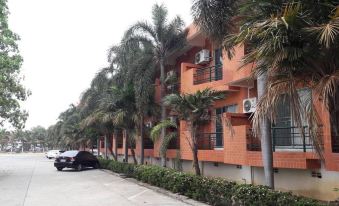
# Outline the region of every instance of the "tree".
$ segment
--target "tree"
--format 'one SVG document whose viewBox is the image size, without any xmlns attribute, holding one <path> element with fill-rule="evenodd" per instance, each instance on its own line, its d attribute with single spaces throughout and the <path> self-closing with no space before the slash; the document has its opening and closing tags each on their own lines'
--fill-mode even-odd
<svg viewBox="0 0 339 206">
<path fill-rule="evenodd" d="M 153 54 L 155 62 L 159 65 L 158 68 L 160 72 L 160 80 L 161 88 L 160 95 L 161 99 L 164 97 L 166 92 L 165 87 L 165 66 L 168 62 L 168 58 L 171 53 L 185 44 L 186 38 L 186 33 L 183 28 L 184 24 L 181 18 L 178 16 L 168 23 L 167 20 L 167 10 L 165 6 L 157 4 L 153 6 L 152 13 L 153 22 L 151 24 L 147 22 L 139 22 L 134 25 L 128 29 L 125 35 L 125 40 L 127 43 L 132 42 L 143 42 L 148 44 L 152 46 Z M 161 119 L 163 122 L 166 118 L 166 110 L 165 105 L 161 102 Z M 162 166 L 166 166 L 166 158 L 163 153 L 162 158 Z M 165 136 L 165 131 L 163 128 L 161 135 L 161 140 L 162 142 Z"/>
<path fill-rule="evenodd" d="M 21 84 L 20 68 L 23 60 L 19 53 L 18 46 L 16 42 L 20 40 L 19 36 L 10 30 L 8 26 L 8 15 L 9 13 L 6 0 L 0 0 L 0 26 L 1 24 L 0 33 L 0 63 L 0 126 L 7 122 L 17 128 L 23 128 L 28 115 L 26 111 L 20 110 L 20 106 L 19 102 L 26 100 L 27 96 L 30 94 Z"/>
<path fill-rule="evenodd" d="M 191 11 L 193 18 L 194 22 L 198 27 L 201 31 L 214 41 L 214 43 L 220 45 L 228 34 L 234 33 L 237 28 L 236 24 L 235 19 L 238 13 L 238 7 L 239 1 L 235 0 L 193 0 L 193 5 L 192 3 Z"/>
<path fill-rule="evenodd" d="M 38 143 L 42 148 L 44 151 L 46 140 L 47 142 L 47 132 L 45 128 L 41 126 L 35 126 L 37 127 L 33 127 L 30 131 L 30 135 L 33 141 L 32 142 L 35 148 L 35 145 L 36 147 Z"/>
<path fill-rule="evenodd" d="M 200 175 L 200 169 L 198 159 L 198 141 L 197 130 L 199 126 L 203 124 L 207 121 L 211 119 L 210 115 L 208 113 L 208 109 L 213 105 L 215 101 L 223 98 L 223 95 L 219 92 L 214 91 L 207 88 L 202 91 L 198 91 L 193 94 L 185 94 L 181 95 L 175 94 L 171 94 L 165 97 L 164 101 L 166 105 L 171 106 L 172 110 L 177 114 L 180 120 L 185 120 L 191 137 L 187 138 L 187 139 L 193 155 L 193 166 L 195 170 L 196 175 Z"/>
<path fill-rule="evenodd" d="M 176 122 L 173 122 L 169 120 L 164 120 L 166 121 L 163 121 L 154 126 L 151 130 L 150 136 L 153 141 L 154 142 L 158 141 L 159 138 L 162 130 L 165 129 L 174 129 L 174 131 L 168 132 L 166 134 L 160 148 L 160 153 L 166 153 L 169 145 L 172 139 L 179 138 L 178 131 L 178 126 Z"/>
</svg>

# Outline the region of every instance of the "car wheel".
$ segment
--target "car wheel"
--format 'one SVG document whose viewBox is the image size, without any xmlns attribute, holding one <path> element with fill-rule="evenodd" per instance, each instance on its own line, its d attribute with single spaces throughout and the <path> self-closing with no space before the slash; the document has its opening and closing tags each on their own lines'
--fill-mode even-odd
<svg viewBox="0 0 339 206">
<path fill-rule="evenodd" d="M 99 169 L 100 167 L 100 166 L 98 162 L 96 162 L 93 168 L 95 169 Z"/>
<path fill-rule="evenodd" d="M 52 159 L 52 157 L 48 157 L 48 159 Z"/>
<path fill-rule="evenodd" d="M 63 168 L 62 167 L 58 167 L 57 169 L 58 171 L 62 171 Z"/>
<path fill-rule="evenodd" d="M 82 164 L 78 164 L 76 168 L 77 171 L 81 171 L 83 168 Z"/>
</svg>

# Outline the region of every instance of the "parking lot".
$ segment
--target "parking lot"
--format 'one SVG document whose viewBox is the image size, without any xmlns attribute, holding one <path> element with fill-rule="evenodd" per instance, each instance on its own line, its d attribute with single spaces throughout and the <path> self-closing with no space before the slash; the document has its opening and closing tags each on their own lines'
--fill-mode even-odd
<svg viewBox="0 0 339 206">
<path fill-rule="evenodd" d="M 49 160 L 42 154 L 0 154 L 0 205 L 9 206 L 52 206 L 56 205 L 85 206 L 131 205 L 188 205 L 182 202 L 151 190 L 129 181 L 100 170 L 90 169 L 79 172 L 69 169 L 58 172 L 53 165 L 53 160 Z"/>
</svg>

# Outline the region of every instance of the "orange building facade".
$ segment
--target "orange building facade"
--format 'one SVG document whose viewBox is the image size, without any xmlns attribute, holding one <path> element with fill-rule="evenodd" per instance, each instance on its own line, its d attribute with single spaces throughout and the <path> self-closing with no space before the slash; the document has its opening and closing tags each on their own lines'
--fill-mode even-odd
<svg viewBox="0 0 339 206">
<path fill-rule="evenodd" d="M 243 183 L 264 184 L 264 176 L 260 142 L 260 138 L 252 137 L 250 116 L 255 110 L 255 105 L 257 97 L 257 91 L 256 80 L 251 77 L 251 69 L 253 65 L 247 65 L 240 70 L 241 59 L 246 51 L 243 47 L 237 47 L 233 58 L 229 60 L 225 52 L 216 46 L 193 26 L 188 27 L 187 45 L 180 50 L 172 53 L 170 56 L 167 68 L 168 72 L 175 73 L 178 79 L 178 84 L 167 86 L 168 93 L 191 93 L 208 88 L 221 91 L 225 94 L 225 98 L 217 101 L 210 111 L 213 117 L 209 123 L 200 127 L 198 134 L 199 149 L 198 153 L 199 161 L 203 176 L 216 176 Z M 278 112 L 277 122 L 272 128 L 272 135 L 274 155 L 275 181 L 276 189 L 287 190 L 299 194 L 325 200 L 333 200 L 339 198 L 339 193 L 334 190 L 339 187 L 339 137 L 331 135 L 330 120 L 328 110 L 318 107 L 322 125 L 322 131 L 320 136 L 323 141 L 323 152 L 324 160 L 321 160 L 313 148 L 311 139 L 308 134 L 306 125 L 303 132 L 293 125 L 293 120 L 287 102 L 283 102 Z M 184 121 L 177 121 L 175 116 L 171 116 L 169 111 L 169 118 L 178 122 L 180 137 L 170 143 L 167 153 L 168 166 L 181 169 L 185 171 L 192 171 L 192 153 L 188 142 L 189 132 Z M 123 159 L 125 140 L 123 133 L 116 133 L 112 137 L 102 138 L 99 142 L 99 153 L 103 155 L 117 154 L 119 160 Z M 160 164 L 159 151 L 159 143 L 154 143 L 145 138 L 145 164 Z M 156 80 L 155 101 L 160 102 L 160 82 Z M 312 91 L 301 87 L 300 92 L 300 99 L 307 95 L 312 95 Z M 137 140 L 134 151 L 138 159 L 140 155 L 140 144 Z M 145 122 L 150 128 L 156 124 L 151 118 Z M 225 121 L 231 123 L 232 127 L 226 126 Z M 314 100 L 316 104 L 321 100 Z M 132 155 L 130 148 L 128 154 Z M 130 155 L 129 161 L 133 161 Z"/>
</svg>

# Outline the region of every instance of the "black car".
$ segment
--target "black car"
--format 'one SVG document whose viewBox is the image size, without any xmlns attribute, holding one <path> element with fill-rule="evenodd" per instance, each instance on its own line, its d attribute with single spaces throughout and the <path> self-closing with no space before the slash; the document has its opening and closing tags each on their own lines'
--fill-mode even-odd
<svg viewBox="0 0 339 206">
<path fill-rule="evenodd" d="M 83 168 L 88 167 L 99 168 L 99 162 L 97 158 L 93 155 L 90 153 L 86 151 L 78 151 L 75 150 L 71 151 L 67 151 L 63 153 L 58 157 L 56 159 L 54 163 L 54 166 L 58 169 L 56 170 L 60 171 L 64 168 L 73 168 L 77 170 L 77 171 L 81 171 Z"/>
</svg>

